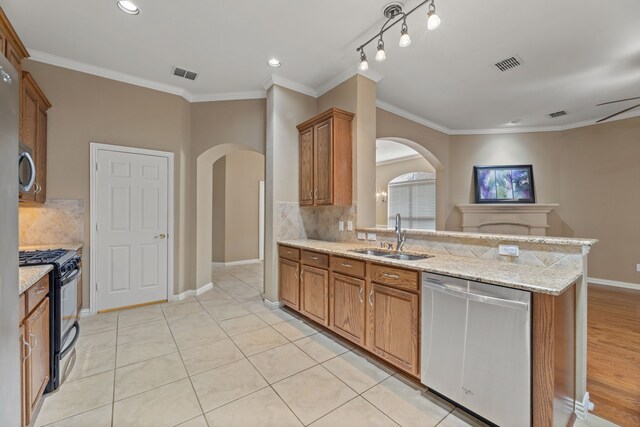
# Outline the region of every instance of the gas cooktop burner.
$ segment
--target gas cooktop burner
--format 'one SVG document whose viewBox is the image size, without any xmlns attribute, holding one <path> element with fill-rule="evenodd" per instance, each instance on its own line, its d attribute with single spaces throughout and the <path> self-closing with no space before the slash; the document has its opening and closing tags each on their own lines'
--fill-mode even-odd
<svg viewBox="0 0 640 427">
<path fill-rule="evenodd" d="M 42 264 L 53 263 L 57 261 L 65 255 L 68 251 L 61 249 L 56 249 L 54 250 L 30 251 L 27 252 L 25 251 L 19 253 L 19 263 L 21 266 L 28 265 L 38 265 Z"/>
</svg>

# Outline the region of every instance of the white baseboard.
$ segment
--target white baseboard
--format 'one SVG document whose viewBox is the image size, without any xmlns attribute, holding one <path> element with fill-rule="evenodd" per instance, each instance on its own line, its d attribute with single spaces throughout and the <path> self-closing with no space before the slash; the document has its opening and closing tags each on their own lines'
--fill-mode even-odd
<svg viewBox="0 0 640 427">
<path fill-rule="evenodd" d="M 172 301 L 180 301 L 193 296 L 193 297 L 201 295 L 205 292 L 209 290 L 213 289 L 213 283 L 209 282 L 208 284 L 202 286 L 196 290 L 188 290 L 176 295 L 174 295 L 169 299 Z"/>
<path fill-rule="evenodd" d="M 640 284 L 639 284 L 603 279 L 588 277 L 587 279 L 588 283 L 607 286 L 622 288 L 636 290 L 640 290 Z"/>
<path fill-rule="evenodd" d="M 587 391 L 584 396 L 583 401 L 575 401 L 575 411 L 577 418 L 584 420 L 587 418 L 589 411 L 593 410 L 594 406 L 590 401 L 590 397 Z"/>
<path fill-rule="evenodd" d="M 265 305 L 272 309 L 279 308 L 281 305 L 279 301 L 275 302 L 272 302 L 268 300 L 265 298 L 263 301 Z"/>
<path fill-rule="evenodd" d="M 251 259 L 249 260 L 244 260 L 229 262 L 212 262 L 212 267 L 227 267 L 241 265 L 254 264 L 259 263 L 262 261 L 259 259 Z"/>
<path fill-rule="evenodd" d="M 82 309 L 79 314 L 80 319 L 81 318 L 91 316 L 90 309 Z"/>
</svg>

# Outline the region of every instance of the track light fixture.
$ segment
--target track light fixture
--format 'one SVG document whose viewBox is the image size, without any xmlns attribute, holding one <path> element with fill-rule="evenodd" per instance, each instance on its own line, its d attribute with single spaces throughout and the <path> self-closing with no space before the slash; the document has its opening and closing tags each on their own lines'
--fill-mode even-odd
<svg viewBox="0 0 640 427">
<path fill-rule="evenodd" d="M 361 71 L 365 71 L 369 69 L 367 58 L 365 52 L 364 54 L 364 50 L 363 49 L 360 53 L 361 58 L 359 68 Z"/>
<path fill-rule="evenodd" d="M 386 54 L 384 48 L 384 42 L 381 37 L 378 42 L 378 49 L 375 57 L 376 61 L 381 62 L 385 60 L 386 58 Z"/>
<path fill-rule="evenodd" d="M 360 62 L 359 69 L 364 72 L 369 68 L 364 48 L 378 38 L 377 51 L 375 59 L 380 62 L 386 60 L 386 53 L 384 49 L 384 43 L 383 36 L 386 31 L 390 29 L 398 23 L 402 21 L 401 32 L 399 43 L 399 47 L 406 47 L 411 44 L 411 40 L 406 20 L 408 16 L 421 7 L 429 2 L 429 10 L 427 14 L 427 29 L 433 30 L 439 27 L 441 20 L 436 13 L 435 0 L 425 0 L 409 11 L 405 13 L 400 3 L 392 3 L 385 7 L 383 13 L 387 19 L 378 33 L 357 48 L 357 50 L 360 54 Z"/>
</svg>

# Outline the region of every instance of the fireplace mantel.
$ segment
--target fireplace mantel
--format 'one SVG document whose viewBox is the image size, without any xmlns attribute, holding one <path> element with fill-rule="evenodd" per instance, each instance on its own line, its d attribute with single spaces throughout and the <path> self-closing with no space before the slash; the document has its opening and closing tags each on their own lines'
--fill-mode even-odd
<svg viewBox="0 0 640 427">
<path fill-rule="evenodd" d="M 556 203 L 545 204 L 537 203 L 535 204 L 466 204 L 456 205 L 462 214 L 462 228 L 464 232 L 472 232 L 529 235 L 546 235 L 546 230 L 549 226 L 547 220 L 548 214 L 560 205 Z"/>
</svg>

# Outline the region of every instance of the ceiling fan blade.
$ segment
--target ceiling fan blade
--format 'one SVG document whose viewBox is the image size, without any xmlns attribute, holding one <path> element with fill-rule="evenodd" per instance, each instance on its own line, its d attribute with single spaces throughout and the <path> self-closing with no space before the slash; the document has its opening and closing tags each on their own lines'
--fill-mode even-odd
<svg viewBox="0 0 640 427">
<path fill-rule="evenodd" d="M 638 107 L 640 107 L 640 104 L 638 104 L 633 106 L 618 112 L 606 117 L 599 120 L 595 123 L 599 123 L 610 119 L 614 117 L 629 111 Z"/>
<path fill-rule="evenodd" d="M 640 99 L 640 97 L 635 97 L 631 98 L 623 99 L 618 100 L 601 103 L 596 105 L 597 106 L 601 106 L 615 103 L 627 101 L 638 99 Z"/>
</svg>

